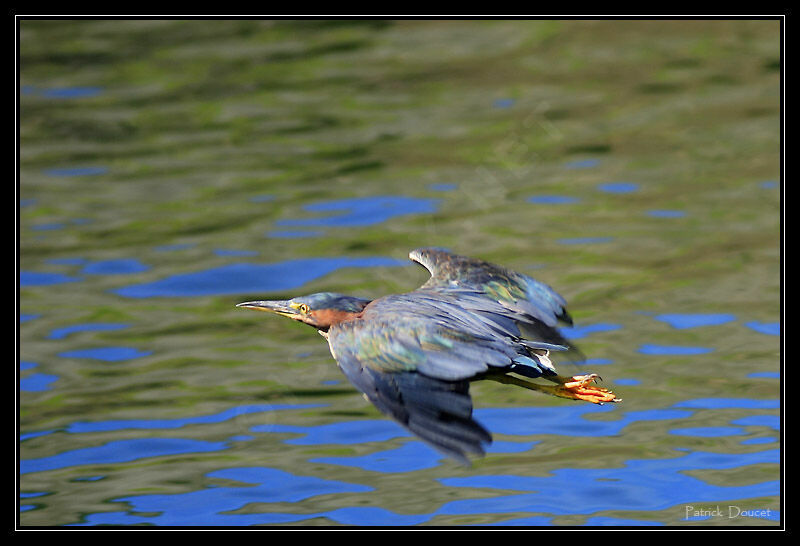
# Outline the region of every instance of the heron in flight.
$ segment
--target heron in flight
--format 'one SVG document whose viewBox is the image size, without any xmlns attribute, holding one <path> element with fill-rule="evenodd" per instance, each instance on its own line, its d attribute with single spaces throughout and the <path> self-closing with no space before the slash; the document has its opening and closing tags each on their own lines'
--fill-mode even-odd
<svg viewBox="0 0 800 546">
<path fill-rule="evenodd" d="M 422 440 L 448 456 L 468 465 L 468 454 L 483 456 L 484 446 L 492 442 L 491 434 L 473 418 L 469 382 L 480 380 L 493 380 L 561 397 L 601 404 L 622 401 L 611 391 L 596 385 L 597 374 L 560 376 L 549 357 L 555 352 L 566 352 L 579 361 L 583 356 L 557 329 L 558 323 L 573 324 L 564 299 L 547 285 L 510 269 L 436 248 L 423 248 L 410 251 L 409 258 L 428 269 L 432 278 L 410 293 L 386 296 L 373 300 L 327 292 L 277 301 L 247 301 L 237 306 L 278 314 L 315 327 L 328 342 L 331 353 L 346 377 L 372 404 Z"/>
</svg>

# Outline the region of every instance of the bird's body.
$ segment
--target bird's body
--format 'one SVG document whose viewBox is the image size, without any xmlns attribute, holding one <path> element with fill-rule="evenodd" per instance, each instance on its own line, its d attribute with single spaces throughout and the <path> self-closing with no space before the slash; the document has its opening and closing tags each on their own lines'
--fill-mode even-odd
<svg viewBox="0 0 800 546">
<path fill-rule="evenodd" d="M 469 393 L 469 381 L 490 379 L 556 395 L 598 403 L 619 401 L 612 392 L 592 385 L 595 375 L 559 377 L 549 358 L 550 351 L 567 351 L 581 355 L 557 330 L 557 322 L 572 323 L 563 298 L 546 285 L 520 273 L 480 260 L 430 248 L 413 250 L 408 256 L 428 269 L 432 276 L 423 286 L 412 292 L 369 300 L 327 292 L 285 301 L 257 301 L 238 304 L 245 307 L 274 312 L 315 326 L 328 341 L 330 350 L 344 374 L 378 409 L 445 454 L 466 463 L 466 453 L 483 455 L 483 445 L 491 442 L 491 435 L 472 418 L 472 403 Z M 527 380 L 541 377 L 556 385 L 541 384 Z"/>
</svg>

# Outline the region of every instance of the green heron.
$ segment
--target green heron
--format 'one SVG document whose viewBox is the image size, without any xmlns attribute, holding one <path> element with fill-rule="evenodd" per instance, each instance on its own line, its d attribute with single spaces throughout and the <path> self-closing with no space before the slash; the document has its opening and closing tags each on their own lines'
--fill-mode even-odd
<svg viewBox="0 0 800 546">
<path fill-rule="evenodd" d="M 456 255 L 440 249 L 424 248 L 413 250 L 408 257 L 426 268 L 432 276 L 423 286 L 411 292 L 372 300 L 332 293 L 321 293 L 280 301 L 249 301 L 237 306 L 279 314 L 315 327 L 328 342 L 331 353 L 346 377 L 377 408 L 436 449 L 463 463 L 468 463 L 467 454 L 484 455 L 483 445 L 492 443 L 491 434 L 473 418 L 469 382 L 488 379 L 558 396 L 601 404 L 621 401 L 611 391 L 594 385 L 597 374 L 560 376 L 549 358 L 551 351 L 567 351 L 581 360 L 582 354 L 556 329 L 559 321 L 572 325 L 565 300 L 550 287 L 521 273 L 477 259 Z M 530 381 L 538 377 L 550 383 Z"/>
</svg>

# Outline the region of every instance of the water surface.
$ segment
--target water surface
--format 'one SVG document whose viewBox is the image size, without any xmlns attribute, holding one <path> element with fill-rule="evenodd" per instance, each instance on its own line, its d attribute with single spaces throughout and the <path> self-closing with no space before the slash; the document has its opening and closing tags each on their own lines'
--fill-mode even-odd
<svg viewBox="0 0 800 546">
<path fill-rule="evenodd" d="M 780 521 L 781 375 L 779 101 L 779 29 L 777 21 L 63 21 L 23 20 L 20 25 L 19 342 L 19 520 L 22 525 L 221 525 L 776 526 Z M 411 290 L 425 281 L 425 272 L 406 260 L 409 249 L 432 245 L 489 259 L 537 277 L 567 297 L 576 324 L 564 331 L 589 358 L 582 364 L 555 363 L 564 373 L 595 372 L 625 400 L 616 406 L 592 406 L 496 384 L 473 385 L 475 417 L 495 434 L 487 456 L 466 469 L 448 460 L 381 416 L 340 374 L 319 335 L 304 325 L 235 308 L 238 301 L 331 291 L 370 297 Z M 718 505 L 741 510 L 735 518 L 688 513 Z"/>
</svg>

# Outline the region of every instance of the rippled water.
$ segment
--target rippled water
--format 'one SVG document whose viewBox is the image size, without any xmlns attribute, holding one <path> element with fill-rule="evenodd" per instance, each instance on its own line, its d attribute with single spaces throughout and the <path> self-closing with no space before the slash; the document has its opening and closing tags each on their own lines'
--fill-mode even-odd
<svg viewBox="0 0 800 546">
<path fill-rule="evenodd" d="M 22 21 L 20 25 L 19 341 L 19 519 L 23 526 L 68 525 L 590 525 L 778 525 L 781 517 L 779 47 L 778 21 L 406 21 Z M 405 259 L 410 249 L 430 244 L 506 264 L 552 285 L 569 300 L 576 325 L 563 331 L 590 357 L 586 364 L 562 369 L 598 372 L 625 402 L 601 408 L 495 384 L 472 385 L 476 418 L 495 434 L 488 455 L 467 469 L 442 457 L 382 416 L 341 377 L 321 337 L 306 326 L 234 308 L 241 301 L 333 290 L 368 297 L 415 289 L 426 277 Z"/>
</svg>

